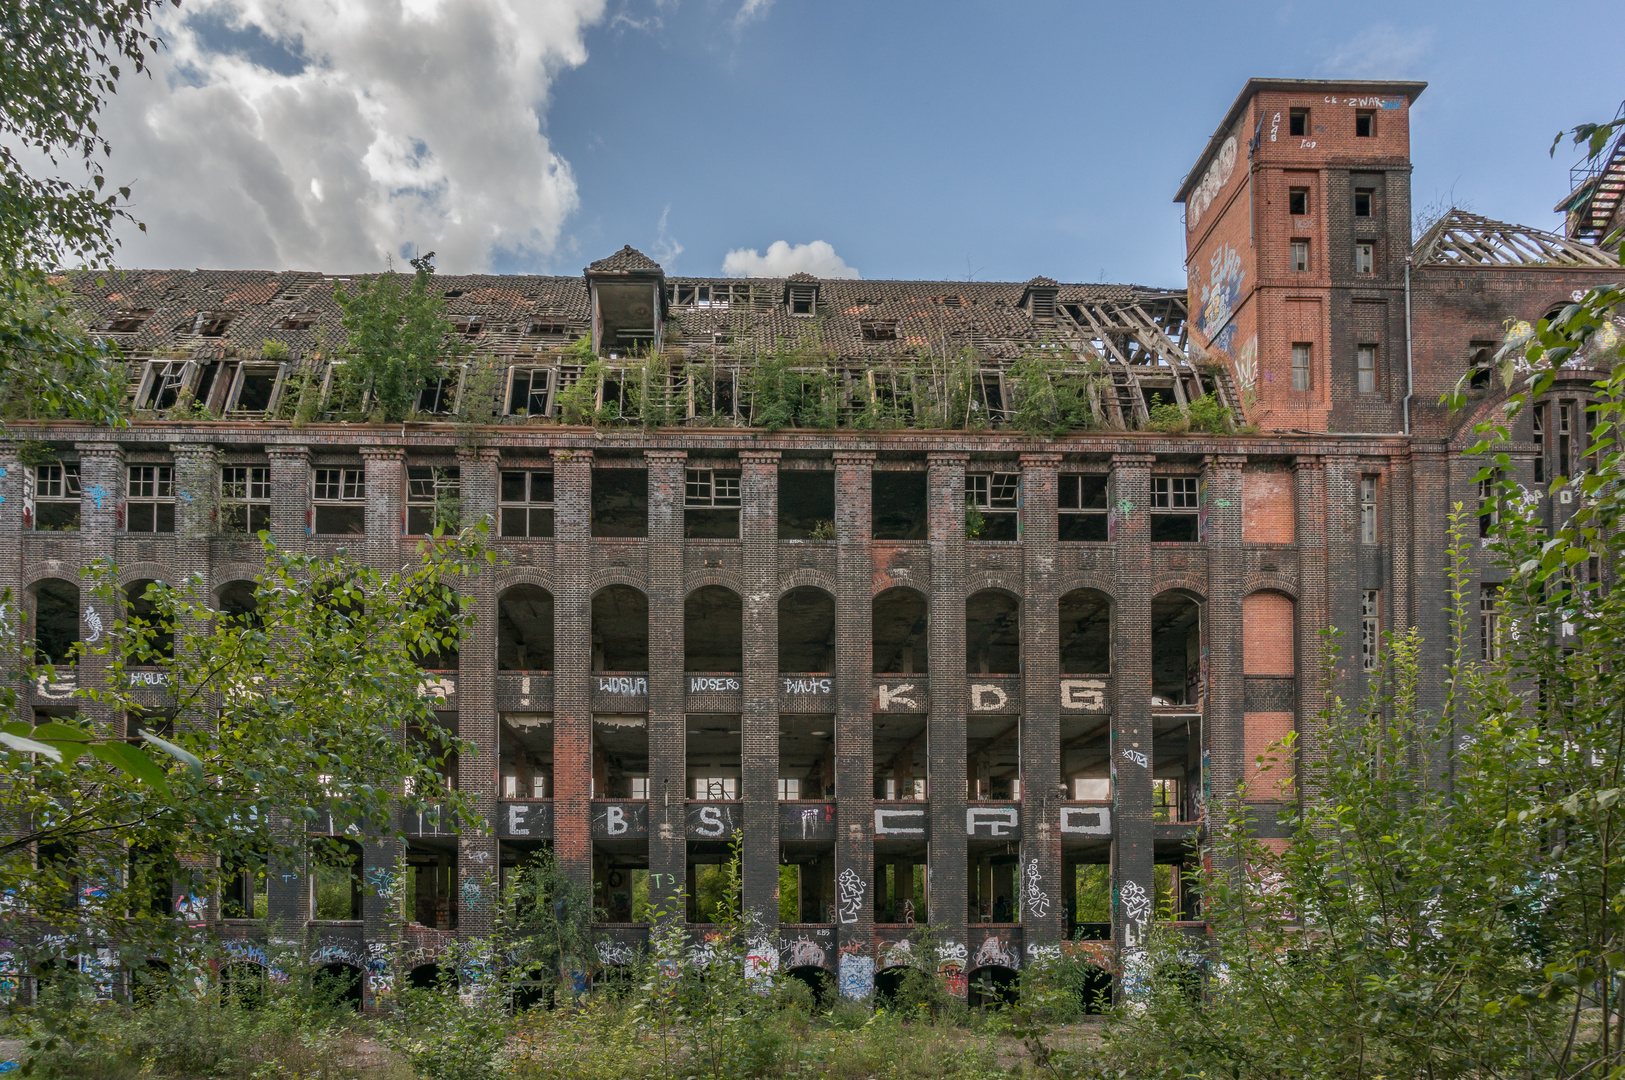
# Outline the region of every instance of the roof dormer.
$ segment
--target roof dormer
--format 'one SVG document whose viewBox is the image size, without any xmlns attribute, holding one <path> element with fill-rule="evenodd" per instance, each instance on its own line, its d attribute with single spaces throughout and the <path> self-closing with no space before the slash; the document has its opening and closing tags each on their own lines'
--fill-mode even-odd
<svg viewBox="0 0 1625 1080">
<path fill-rule="evenodd" d="M 819 295 L 819 279 L 805 272 L 799 272 L 786 279 L 785 302 L 790 314 L 797 317 L 812 317 L 816 315 Z"/>
<path fill-rule="evenodd" d="M 584 272 L 591 298 L 593 350 L 601 355 L 618 356 L 640 351 L 657 351 L 661 348 L 663 324 L 666 311 L 666 295 L 663 267 L 627 244 L 619 252 L 590 264 Z"/>
<path fill-rule="evenodd" d="M 1042 322 L 1053 321 L 1055 314 L 1059 286 L 1057 282 L 1046 277 L 1040 276 L 1032 279 L 1026 284 L 1020 306 L 1026 309 L 1034 320 Z"/>
</svg>

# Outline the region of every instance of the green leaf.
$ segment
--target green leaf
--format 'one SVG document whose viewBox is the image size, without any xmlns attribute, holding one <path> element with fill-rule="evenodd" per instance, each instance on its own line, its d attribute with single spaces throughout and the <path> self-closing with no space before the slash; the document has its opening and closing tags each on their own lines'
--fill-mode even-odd
<svg viewBox="0 0 1625 1080">
<path fill-rule="evenodd" d="M 38 753 L 54 762 L 60 763 L 62 759 L 61 751 L 50 745 L 6 732 L 0 732 L 0 743 L 20 752 Z"/>
<path fill-rule="evenodd" d="M 146 783 L 168 796 L 169 790 L 165 773 L 145 752 L 138 748 L 122 742 L 110 742 L 93 745 L 90 750 L 92 756 L 127 773 L 137 780 Z"/>
<path fill-rule="evenodd" d="M 195 778 L 199 779 L 203 778 L 203 766 L 201 760 L 194 755 L 178 746 L 147 731 L 142 731 L 141 735 L 146 742 L 159 748 L 187 765 Z"/>
</svg>

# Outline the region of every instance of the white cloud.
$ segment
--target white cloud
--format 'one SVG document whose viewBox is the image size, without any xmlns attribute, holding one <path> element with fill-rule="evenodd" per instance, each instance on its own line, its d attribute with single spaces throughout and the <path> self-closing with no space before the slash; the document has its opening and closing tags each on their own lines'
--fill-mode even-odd
<svg viewBox="0 0 1625 1080">
<path fill-rule="evenodd" d="M 668 203 L 663 210 L 658 223 L 656 242 L 651 246 L 650 253 L 655 260 L 667 273 L 671 273 L 676 260 L 684 250 L 684 246 L 674 237 L 668 233 L 667 223 L 671 207 Z"/>
<path fill-rule="evenodd" d="M 756 19 L 765 17 L 774 0 L 744 0 L 734 18 L 734 25 L 737 29 Z"/>
<path fill-rule="evenodd" d="M 579 203 L 569 163 L 555 153 L 540 128 L 549 90 L 557 73 L 586 62 L 584 31 L 603 16 L 604 0 L 194 0 L 178 13 L 167 10 L 161 27 L 168 44 L 149 78 L 126 78 L 105 119 L 115 149 L 109 178 L 134 183 L 134 210 L 149 231 L 124 233 L 124 265 L 376 270 L 407 247 L 436 251 L 440 268 L 467 272 L 503 264 L 541 265 L 555 252 L 565 220 Z M 235 44 L 228 52 L 210 46 L 225 39 Z"/>
<path fill-rule="evenodd" d="M 1426 27 L 1403 31 L 1386 23 L 1373 25 L 1347 40 L 1328 55 L 1321 65 L 1324 74 L 1336 77 L 1364 79 L 1392 79 L 1413 76 L 1421 69 L 1423 59 L 1431 50 L 1434 32 Z"/>
<path fill-rule="evenodd" d="M 843 261 L 828 242 L 820 240 L 792 246 L 782 239 L 771 244 L 763 256 L 755 248 L 730 250 L 723 260 L 723 273 L 728 276 L 749 277 L 785 277 L 801 271 L 820 278 L 845 279 L 861 279 L 860 272 Z"/>
</svg>

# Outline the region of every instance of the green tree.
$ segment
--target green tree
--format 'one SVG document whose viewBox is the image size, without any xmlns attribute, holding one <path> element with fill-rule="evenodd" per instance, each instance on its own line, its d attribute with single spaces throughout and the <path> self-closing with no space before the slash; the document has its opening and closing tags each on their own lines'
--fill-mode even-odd
<svg viewBox="0 0 1625 1080">
<path fill-rule="evenodd" d="M 434 252 L 410 260 L 415 272 L 403 288 L 403 276 L 393 272 L 361 278 L 353 290 L 335 289 L 334 298 L 342 310 L 341 323 L 347 337 L 338 357 L 344 361 L 339 373 L 342 399 L 359 414 L 375 421 L 396 422 L 405 419 L 417 406 L 419 393 L 426 382 L 467 350 L 445 315 L 445 299 L 432 291 Z"/>
<path fill-rule="evenodd" d="M 224 866 L 300 864 L 306 855 L 306 825 L 332 816 L 336 828 L 399 836 L 397 809 L 438 813 L 458 824 L 476 821 L 469 800 L 448 785 L 452 757 L 476 752 L 437 725 L 419 659 L 454 647 L 470 619 L 451 587 L 483 563 L 480 530 L 425 543 L 421 563 L 388 575 L 344 557 L 292 556 L 267 541 L 252 614 L 216 611 L 199 581 L 148 587 L 149 615 L 108 619 L 99 641 L 76 646 L 80 669 L 106 672 L 74 692 L 81 716 L 33 723 L 27 704 L 11 692 L 4 703 L 13 718 L 0 729 L 1 816 L 9 825 L 0 847 L 1 934 L 21 940 L 35 937 L 4 925 L 31 919 L 70 932 L 110 935 L 135 956 L 180 947 L 189 934 L 167 905 L 171 875 L 188 896 L 217 896 Z M 116 568 L 100 564 L 90 572 L 92 594 L 103 611 L 120 610 Z M 58 672 L 35 668 L 27 641 L 16 659 L 22 679 L 55 678 Z M 169 699 L 161 712 L 150 711 L 151 683 L 164 685 Z"/>
</svg>

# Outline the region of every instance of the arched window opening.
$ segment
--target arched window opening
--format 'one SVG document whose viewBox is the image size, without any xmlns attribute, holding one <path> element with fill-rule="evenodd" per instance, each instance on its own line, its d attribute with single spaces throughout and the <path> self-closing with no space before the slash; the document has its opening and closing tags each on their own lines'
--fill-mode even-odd
<svg viewBox="0 0 1625 1080">
<path fill-rule="evenodd" d="M 741 672 L 743 667 L 742 602 L 739 594 L 725 587 L 712 585 L 696 589 L 687 596 L 684 607 L 684 648 L 685 670 L 697 672 Z"/>
<path fill-rule="evenodd" d="M 592 599 L 592 670 L 596 672 L 611 671 L 646 671 L 648 667 L 648 601 L 644 593 L 626 585 L 612 585 L 598 592 Z"/>
<path fill-rule="evenodd" d="M 548 591 L 537 586 L 527 584 L 515 586 L 503 593 L 498 602 L 498 671 L 551 671 L 554 666 L 554 599 Z"/>
<path fill-rule="evenodd" d="M 173 626 L 160 612 L 157 605 L 148 595 L 149 587 L 160 584 L 151 580 L 142 580 L 131 584 L 125 589 L 126 609 L 126 623 L 130 645 L 130 663 L 135 666 L 151 666 L 173 659 Z"/>
<path fill-rule="evenodd" d="M 1009 594 L 995 590 L 984 590 L 971 596 L 966 602 L 966 644 L 967 674 L 1015 674 L 1020 672 L 1020 602 Z"/>
<path fill-rule="evenodd" d="M 231 622 L 246 626 L 258 626 L 262 620 L 259 610 L 256 586 L 252 581 L 237 580 L 227 583 L 218 590 L 219 611 Z"/>
<path fill-rule="evenodd" d="M 79 637 L 79 589 L 74 583 L 59 579 L 46 579 L 36 584 L 33 589 L 35 600 L 35 645 L 37 662 L 64 665 L 74 663 L 73 648 Z"/>
<path fill-rule="evenodd" d="M 1111 673 L 1111 602 L 1103 593 L 1089 589 L 1078 589 L 1063 596 L 1059 603 L 1059 638 L 1060 670 L 1062 674 L 1079 674 L 1102 675 Z"/>
<path fill-rule="evenodd" d="M 874 599 L 872 610 L 873 670 L 875 674 L 920 674 L 928 671 L 928 605 L 925 597 L 917 591 L 904 587 L 896 587 L 882 592 Z"/>
<path fill-rule="evenodd" d="M 786 673 L 831 672 L 834 665 L 835 602 L 833 596 L 818 587 L 803 586 L 789 591 L 780 598 L 778 608 L 779 672 Z"/>
</svg>

